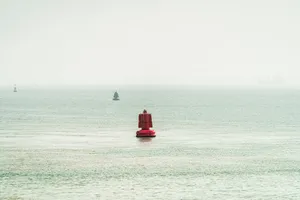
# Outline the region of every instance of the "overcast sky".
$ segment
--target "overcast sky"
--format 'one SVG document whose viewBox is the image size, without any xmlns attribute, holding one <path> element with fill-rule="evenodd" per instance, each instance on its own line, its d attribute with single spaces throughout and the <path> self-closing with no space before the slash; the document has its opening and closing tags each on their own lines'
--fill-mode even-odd
<svg viewBox="0 0 300 200">
<path fill-rule="evenodd" d="M 0 85 L 11 85 L 15 83 L 19 85 L 72 84 L 139 84 L 143 83 L 156 84 L 237 84 L 241 85 L 254 84 L 273 84 L 300 85 L 300 0 L 294 0 L 154 0 L 0 0 Z"/>
</svg>

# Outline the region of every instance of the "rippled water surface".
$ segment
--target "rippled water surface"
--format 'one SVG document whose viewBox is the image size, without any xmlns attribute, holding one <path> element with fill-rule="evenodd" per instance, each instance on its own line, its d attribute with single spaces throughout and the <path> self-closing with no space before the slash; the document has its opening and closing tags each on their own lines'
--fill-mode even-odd
<svg viewBox="0 0 300 200">
<path fill-rule="evenodd" d="M 175 199 L 191 200 L 196 199 L 271 199 L 300 199 L 300 90 L 262 90 L 179 88 L 155 88 L 144 90 L 140 88 L 124 88 L 119 91 L 121 101 L 112 101 L 113 88 L 83 88 L 45 89 L 24 88 L 15 93 L 4 88 L 0 89 L 0 199 L 69 199 L 154 199 L 158 200 Z M 137 129 L 137 115 L 145 108 L 152 113 L 157 137 L 152 139 L 138 139 L 134 136 Z"/>
</svg>

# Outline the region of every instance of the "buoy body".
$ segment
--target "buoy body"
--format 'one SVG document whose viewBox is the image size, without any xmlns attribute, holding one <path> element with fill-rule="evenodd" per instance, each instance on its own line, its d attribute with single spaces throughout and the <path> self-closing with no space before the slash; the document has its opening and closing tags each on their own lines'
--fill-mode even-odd
<svg viewBox="0 0 300 200">
<path fill-rule="evenodd" d="M 153 127 L 152 118 L 151 114 L 147 113 L 147 112 L 145 109 L 142 114 L 139 114 L 138 121 L 138 128 L 141 128 L 141 130 L 138 130 L 136 133 L 136 137 L 156 137 L 156 135 L 155 131 L 150 129 L 151 128 Z"/>
</svg>

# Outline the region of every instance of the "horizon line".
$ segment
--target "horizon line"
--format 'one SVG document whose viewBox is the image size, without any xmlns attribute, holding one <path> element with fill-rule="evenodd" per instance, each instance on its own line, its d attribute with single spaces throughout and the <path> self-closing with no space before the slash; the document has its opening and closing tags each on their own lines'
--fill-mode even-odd
<svg viewBox="0 0 300 200">
<path fill-rule="evenodd" d="M 0 85 L 0 88 L 12 88 L 15 86 L 20 88 L 24 87 L 25 88 L 53 88 L 60 87 L 64 88 L 83 87 L 108 87 L 106 88 L 114 87 L 114 89 L 128 87 L 165 87 L 175 88 L 182 87 L 186 88 L 187 87 L 208 88 L 216 88 L 220 89 L 225 88 L 223 89 L 230 88 L 251 89 L 300 89 L 300 85 L 291 85 L 261 84 L 243 84 L 239 85 L 235 84 L 223 84 L 225 85 L 217 84 L 132 84 L 126 83 L 128 84 L 12 84 Z"/>
</svg>

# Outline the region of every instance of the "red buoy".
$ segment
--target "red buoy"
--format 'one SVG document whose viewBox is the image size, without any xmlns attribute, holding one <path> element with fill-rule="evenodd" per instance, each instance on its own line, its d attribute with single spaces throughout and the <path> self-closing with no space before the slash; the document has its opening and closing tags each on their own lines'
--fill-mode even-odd
<svg viewBox="0 0 300 200">
<path fill-rule="evenodd" d="M 156 135 L 154 130 L 151 130 L 149 129 L 153 127 L 152 121 L 152 117 L 151 114 L 147 113 L 147 112 L 145 109 L 142 114 L 139 114 L 139 117 L 138 128 L 140 128 L 142 129 L 136 132 L 136 137 L 155 137 Z"/>
</svg>

